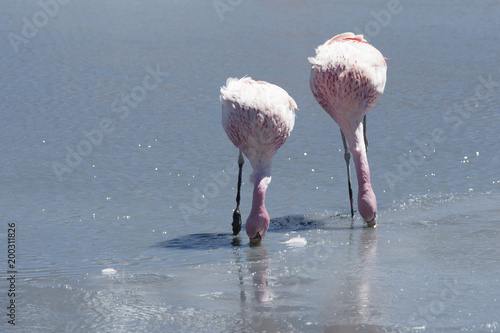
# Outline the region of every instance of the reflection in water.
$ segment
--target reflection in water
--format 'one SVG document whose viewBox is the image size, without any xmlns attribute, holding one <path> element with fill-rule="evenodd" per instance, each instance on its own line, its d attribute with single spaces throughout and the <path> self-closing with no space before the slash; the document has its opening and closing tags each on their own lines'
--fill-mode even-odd
<svg viewBox="0 0 500 333">
<path fill-rule="evenodd" d="M 367 332 L 378 332 L 380 327 L 374 326 L 358 325 L 369 323 L 374 316 L 375 313 L 379 311 L 379 306 L 374 298 L 372 294 L 372 286 L 376 272 L 374 268 L 376 259 L 377 249 L 377 234 L 376 229 L 366 228 L 361 233 L 358 244 L 357 252 L 348 251 L 348 261 L 354 269 L 348 271 L 346 275 L 347 280 L 343 285 L 340 295 L 340 300 L 336 300 L 337 304 L 342 304 L 343 308 L 340 312 L 336 322 L 343 322 L 348 321 L 348 325 L 340 325 L 334 324 L 326 329 L 327 332 L 349 332 L 348 327 L 355 329 L 362 329 Z M 351 233 L 350 244 L 355 244 Z"/>
<path fill-rule="evenodd" d="M 359 325 L 342 325 L 330 326 L 325 328 L 325 333 L 356 333 L 360 332 L 367 333 L 388 333 L 387 329 L 381 326 L 377 325 L 365 325 L 361 324 Z"/>
<path fill-rule="evenodd" d="M 269 287 L 267 279 L 267 271 L 269 268 L 268 253 L 267 249 L 263 245 L 258 247 L 253 247 L 249 249 L 248 254 L 247 260 L 249 264 L 248 270 L 252 276 L 252 280 L 254 289 L 255 298 L 258 303 L 265 303 L 271 301 L 272 299 L 269 292 Z"/>
<path fill-rule="evenodd" d="M 239 267 L 238 269 L 240 290 L 240 304 L 241 308 L 240 313 L 241 318 L 239 330 L 243 331 L 262 332 L 283 332 L 288 331 L 275 308 L 272 295 L 270 282 L 269 284 L 267 273 L 270 268 L 268 256 L 268 249 L 263 245 L 249 247 L 245 249 L 235 247 L 236 262 Z M 247 297 L 247 291 L 245 281 L 248 274 L 251 276 L 251 287 L 254 297 Z M 246 262 L 243 261 L 240 251 L 246 252 Z"/>
<path fill-rule="evenodd" d="M 377 234 L 375 229 L 367 228 L 361 235 L 358 249 L 359 253 L 359 270 L 358 281 L 356 291 L 356 299 L 359 299 L 358 312 L 362 322 L 368 322 L 371 316 L 371 310 L 379 307 L 371 305 L 372 299 L 371 294 L 371 290 L 373 278 L 376 255 L 377 247 Z"/>
</svg>

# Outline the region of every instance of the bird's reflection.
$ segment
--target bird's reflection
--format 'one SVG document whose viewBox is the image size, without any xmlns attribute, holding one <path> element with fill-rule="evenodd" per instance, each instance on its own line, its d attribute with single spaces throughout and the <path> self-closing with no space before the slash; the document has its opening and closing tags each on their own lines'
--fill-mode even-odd
<svg viewBox="0 0 500 333">
<path fill-rule="evenodd" d="M 356 297 L 359 301 L 358 308 L 358 312 L 361 318 L 362 322 L 367 322 L 370 317 L 370 312 L 373 307 L 371 303 L 373 300 L 371 296 L 372 283 L 375 272 L 373 268 L 376 260 L 377 242 L 377 235 L 376 230 L 367 227 L 360 236 L 360 240 L 358 248 L 359 254 L 359 267 L 357 280 L 358 282 L 355 291 Z"/>
<path fill-rule="evenodd" d="M 272 283 L 269 282 L 267 274 L 270 268 L 268 253 L 268 249 L 262 244 L 258 246 L 241 247 L 235 248 L 239 269 L 241 317 L 239 330 L 243 331 L 262 332 L 283 332 L 287 331 L 279 312 L 276 309 L 276 304 L 273 303 Z M 249 292 L 248 288 L 250 283 L 248 281 L 249 275 L 251 278 L 251 290 L 250 294 L 253 293 L 253 297 L 248 296 Z"/>
<path fill-rule="evenodd" d="M 356 330 L 362 328 L 367 332 L 378 332 L 378 327 L 374 327 L 363 325 L 360 326 L 359 323 L 369 323 L 374 314 L 374 311 L 378 311 L 379 306 L 376 303 L 372 290 L 374 278 L 376 273 L 375 266 L 377 250 L 377 234 L 376 229 L 370 228 L 364 228 L 359 238 L 357 249 L 353 248 L 354 252 L 348 250 L 348 260 L 355 268 L 345 275 L 347 280 L 343 285 L 341 295 L 341 299 L 335 301 L 344 306 L 335 321 L 345 323 L 340 326 L 336 324 L 329 326 L 324 330 L 327 332 L 339 332 L 341 331 L 350 332 L 349 327 Z M 350 239 L 350 244 L 356 244 L 352 239 Z"/>
<path fill-rule="evenodd" d="M 253 287 L 254 289 L 255 298 L 258 303 L 265 303 L 271 300 L 268 281 L 267 276 L 267 271 L 270 267 L 269 268 L 268 252 L 265 246 L 259 246 L 257 247 L 252 247 L 248 249 L 248 253 L 247 260 L 249 264 L 248 268 L 249 272 L 252 276 Z"/>
</svg>

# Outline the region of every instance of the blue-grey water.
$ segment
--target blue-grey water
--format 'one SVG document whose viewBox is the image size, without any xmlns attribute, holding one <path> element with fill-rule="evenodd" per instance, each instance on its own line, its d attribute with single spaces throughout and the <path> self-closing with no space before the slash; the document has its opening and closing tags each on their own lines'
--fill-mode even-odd
<svg viewBox="0 0 500 333">
<path fill-rule="evenodd" d="M 500 69 L 500 3 L 496 1 L 287 1 L 59 0 L 25 1 L 5 0 L 0 11 L 0 179 L 1 332 L 489 332 L 500 332 L 500 139 Z M 317 104 L 309 90 L 309 56 L 314 56 L 314 48 L 333 36 L 346 31 L 361 33 L 389 59 L 386 91 L 368 117 L 369 158 L 373 188 L 377 196 L 379 227 L 367 230 L 357 215 L 351 226 L 342 144 L 336 123 Z M 274 83 L 286 89 L 300 106 L 292 135 L 275 157 L 266 205 L 273 224 L 261 247 L 250 247 L 244 231 L 238 238 L 230 235 L 237 180 L 237 150 L 228 140 L 220 124 L 219 88 L 228 77 L 248 76 Z M 251 205 L 250 164 L 244 166 L 241 212 L 245 220 Z M 15 223 L 15 266 L 8 267 L 8 223 Z M 15 326 L 9 323 L 10 301 L 15 300 Z M 7 278 L 16 270 L 14 288 Z M 111 267 L 116 274 L 101 273 Z"/>
</svg>

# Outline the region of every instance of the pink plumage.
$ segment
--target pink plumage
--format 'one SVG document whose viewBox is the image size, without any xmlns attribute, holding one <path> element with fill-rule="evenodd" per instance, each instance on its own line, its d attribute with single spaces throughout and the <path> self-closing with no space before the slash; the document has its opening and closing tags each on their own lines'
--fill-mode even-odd
<svg viewBox="0 0 500 333">
<path fill-rule="evenodd" d="M 265 192 L 271 180 L 271 168 L 272 160 L 277 150 L 283 145 L 293 129 L 297 105 L 285 90 L 275 85 L 262 81 L 255 81 L 248 77 L 244 77 L 240 79 L 232 78 L 227 79 L 226 86 L 221 88 L 222 118 L 222 125 L 227 135 L 232 142 L 249 160 L 253 168 L 253 172 L 250 179 L 254 184 L 254 189 L 252 205 L 252 209 L 246 223 L 246 230 L 250 239 L 262 239 L 266 234 L 269 224 L 269 217 L 265 207 Z"/>
<path fill-rule="evenodd" d="M 375 105 L 385 89 L 387 65 L 381 53 L 364 39 L 362 35 L 356 35 L 352 33 L 343 33 L 332 38 L 316 49 L 316 56 L 308 59 L 312 65 L 310 79 L 311 91 L 318 102 L 331 117 L 336 121 L 349 144 L 349 148 L 355 163 L 359 189 L 358 196 L 358 210 L 365 221 L 370 225 L 376 225 L 376 198 L 370 183 L 370 174 L 366 152 L 363 119 L 370 109 Z"/>
</svg>

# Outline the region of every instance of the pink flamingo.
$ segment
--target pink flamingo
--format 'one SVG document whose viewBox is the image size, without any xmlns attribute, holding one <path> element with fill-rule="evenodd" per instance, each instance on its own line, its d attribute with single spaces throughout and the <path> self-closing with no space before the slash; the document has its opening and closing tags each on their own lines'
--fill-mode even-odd
<svg viewBox="0 0 500 333">
<path fill-rule="evenodd" d="M 353 204 L 349 165 L 350 157 L 346 141 L 347 140 L 355 165 L 358 182 L 358 211 L 369 227 L 375 227 L 377 212 L 376 198 L 370 182 L 370 173 L 366 150 L 368 142 L 366 135 L 366 114 L 375 104 L 385 89 L 387 67 L 385 59 L 379 51 L 368 43 L 362 36 L 351 33 L 343 33 L 332 38 L 316 49 L 316 56 L 308 58 L 311 65 L 310 86 L 313 94 L 318 102 L 340 127 L 345 151 L 344 157 L 347 165 L 348 182 L 351 211 L 351 216 L 354 216 Z"/>
<path fill-rule="evenodd" d="M 241 229 L 241 218 L 239 210 L 241 179 L 242 168 L 244 161 L 242 153 L 247 157 L 253 168 L 253 172 L 249 180 L 254 183 L 252 206 L 251 211 L 246 222 L 246 231 L 252 244 L 259 244 L 266 234 L 270 223 L 270 219 L 265 207 L 265 196 L 266 190 L 271 180 L 271 168 L 272 160 L 277 150 L 283 145 L 293 129 L 297 105 L 285 90 L 275 85 L 262 81 L 255 81 L 248 77 L 244 77 L 240 79 L 228 78 L 225 86 L 221 87 L 222 119 L 222 125 L 227 135 L 234 145 L 240 150 L 238 162 L 239 166 L 238 188 L 236 200 L 237 206 L 233 215 L 233 232 L 236 236 Z"/>
</svg>

